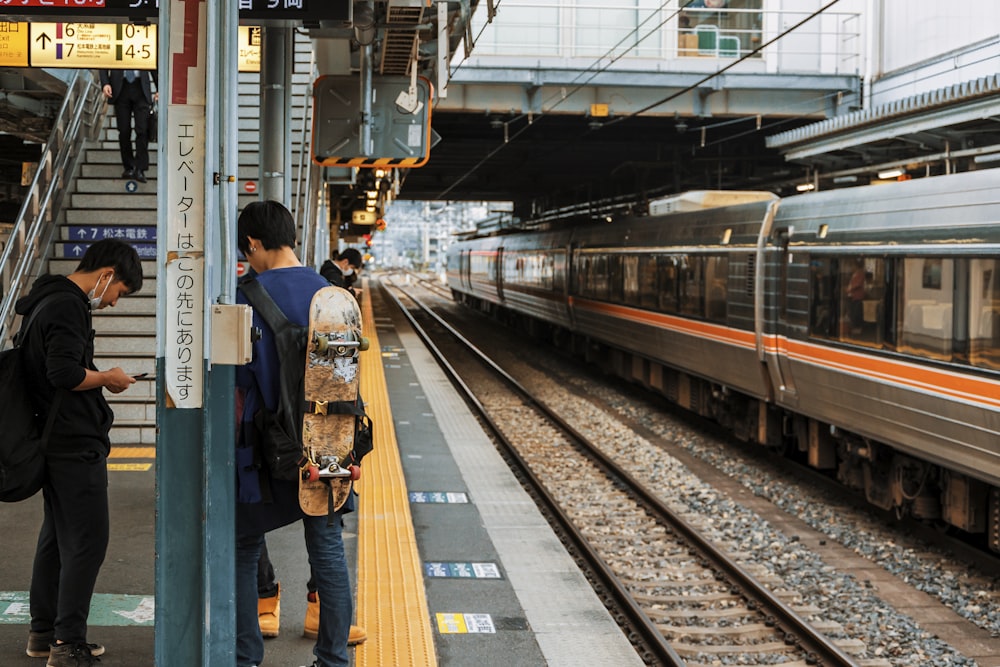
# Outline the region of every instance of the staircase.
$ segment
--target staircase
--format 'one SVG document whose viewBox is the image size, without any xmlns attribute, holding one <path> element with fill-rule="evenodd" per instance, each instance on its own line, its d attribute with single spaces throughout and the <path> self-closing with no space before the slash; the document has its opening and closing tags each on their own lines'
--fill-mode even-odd
<svg viewBox="0 0 1000 667">
<path fill-rule="evenodd" d="M 114 308 L 106 308 L 95 313 L 95 364 L 100 370 L 119 366 L 130 374 L 148 373 L 122 394 L 106 394 L 116 415 L 111 435 L 112 445 L 154 445 L 156 440 L 155 403 L 156 307 L 157 273 L 156 246 L 158 150 L 156 142 L 150 144 L 150 167 L 145 184 L 121 179 L 121 167 L 113 109 L 109 108 L 100 137 L 87 145 L 77 178 L 72 183 L 58 218 L 59 230 L 48 268 L 49 273 L 67 275 L 75 270 L 87 244 L 112 235 L 136 246 L 142 260 L 144 283 L 139 293 L 121 299 Z M 244 183 L 258 180 L 259 142 L 259 76 L 254 73 L 240 73 L 239 154 L 240 209 L 259 197 L 245 192 Z M 310 43 L 300 36 L 297 40 L 292 113 L 292 192 L 297 192 L 297 161 L 302 142 L 302 119 L 311 100 Z"/>
</svg>

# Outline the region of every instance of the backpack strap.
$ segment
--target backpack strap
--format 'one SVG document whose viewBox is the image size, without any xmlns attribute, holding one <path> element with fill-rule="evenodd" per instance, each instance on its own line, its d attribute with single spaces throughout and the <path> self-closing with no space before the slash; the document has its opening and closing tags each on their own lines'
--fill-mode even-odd
<svg viewBox="0 0 1000 667">
<path fill-rule="evenodd" d="M 250 279 L 241 283 L 238 288 L 243 292 L 249 303 L 268 325 L 275 334 L 280 330 L 291 324 L 285 315 L 280 309 L 266 290 L 262 288 L 257 279 Z"/>
</svg>

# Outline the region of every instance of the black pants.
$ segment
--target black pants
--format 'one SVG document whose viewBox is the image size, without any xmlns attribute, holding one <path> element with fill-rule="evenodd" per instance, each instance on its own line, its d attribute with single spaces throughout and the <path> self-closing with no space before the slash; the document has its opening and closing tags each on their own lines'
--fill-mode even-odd
<svg viewBox="0 0 1000 667">
<path fill-rule="evenodd" d="M 266 542 L 262 542 L 258 564 L 257 585 L 259 598 L 266 598 L 275 597 L 278 593 L 278 587 L 272 563 L 270 562 Z M 307 583 L 307 592 L 312 593 L 316 592 L 317 588 L 312 572 L 310 570 L 310 577 Z"/>
<path fill-rule="evenodd" d="M 85 642 L 87 638 L 87 621 L 96 580 L 106 554 L 109 538 L 108 482 L 106 453 L 89 451 L 72 454 L 48 454 L 47 459 L 48 478 L 43 488 L 44 516 L 34 559 L 30 593 L 31 630 L 37 632 L 54 631 L 57 640 L 69 643 Z"/>
<path fill-rule="evenodd" d="M 119 137 L 119 145 L 122 164 L 125 169 L 132 170 L 146 171 L 149 166 L 148 146 L 149 142 L 148 126 L 151 105 L 144 95 L 140 82 L 137 80 L 131 83 L 125 81 L 114 103 Z M 134 116 L 135 122 L 135 152 L 132 146 L 132 122 Z"/>
</svg>

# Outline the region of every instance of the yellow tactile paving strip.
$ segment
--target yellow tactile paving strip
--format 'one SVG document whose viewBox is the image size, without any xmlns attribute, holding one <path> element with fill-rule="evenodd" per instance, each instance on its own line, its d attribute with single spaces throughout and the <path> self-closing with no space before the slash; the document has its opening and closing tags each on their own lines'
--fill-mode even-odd
<svg viewBox="0 0 1000 667">
<path fill-rule="evenodd" d="M 361 354 L 361 391 L 366 403 L 366 409 L 374 424 L 374 451 L 363 460 L 363 476 L 355 485 L 359 495 L 358 526 L 357 623 L 367 629 L 369 640 L 355 648 L 355 666 L 431 667 L 437 665 L 430 620 L 424 588 L 422 567 L 417 547 L 388 395 L 385 376 L 369 293 L 366 288 L 362 300 L 363 333 L 370 340 L 370 349 Z"/>
</svg>

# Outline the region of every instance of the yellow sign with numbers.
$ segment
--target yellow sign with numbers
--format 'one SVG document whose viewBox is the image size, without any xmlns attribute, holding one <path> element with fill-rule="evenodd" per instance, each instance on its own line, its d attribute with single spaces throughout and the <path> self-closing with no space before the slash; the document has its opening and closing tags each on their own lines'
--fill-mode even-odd
<svg viewBox="0 0 1000 667">
<path fill-rule="evenodd" d="M 156 70 L 157 65 L 157 34 L 155 25 L 83 23 L 31 23 L 30 64 L 37 67 Z"/>
<path fill-rule="evenodd" d="M 26 67 L 30 64 L 28 58 L 29 54 L 29 23 L 0 22 L 0 66 L 15 67 Z"/>
</svg>

